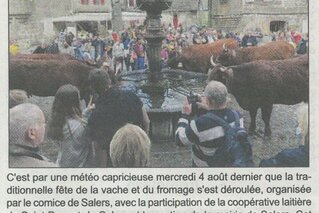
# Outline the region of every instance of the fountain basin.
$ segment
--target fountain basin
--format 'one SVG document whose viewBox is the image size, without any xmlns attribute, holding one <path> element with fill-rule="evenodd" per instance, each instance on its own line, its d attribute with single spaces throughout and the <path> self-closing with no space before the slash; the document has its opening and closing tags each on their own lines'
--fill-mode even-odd
<svg viewBox="0 0 319 213">
<path fill-rule="evenodd" d="M 172 0 L 137 0 L 136 2 L 139 9 L 145 11 L 155 11 L 162 12 L 162 11 L 167 9 L 171 6 L 172 2 Z"/>
<path fill-rule="evenodd" d="M 163 69 L 160 73 L 159 78 L 159 82 L 168 81 L 168 87 L 161 93 L 155 93 L 149 94 L 148 91 L 143 91 L 143 85 L 147 82 L 148 84 L 148 70 L 140 70 L 126 73 L 121 75 L 120 79 L 124 86 L 125 84 L 126 89 L 133 91 L 140 97 L 147 111 L 151 122 L 150 125 L 150 137 L 153 142 L 157 142 L 170 141 L 174 140 L 174 135 L 179 117 L 180 117 L 182 107 L 187 95 L 192 91 L 197 94 L 201 94 L 205 86 L 207 77 L 206 74 L 189 72 L 181 70 L 169 69 Z M 133 87 L 127 85 L 134 85 L 134 90 Z"/>
</svg>

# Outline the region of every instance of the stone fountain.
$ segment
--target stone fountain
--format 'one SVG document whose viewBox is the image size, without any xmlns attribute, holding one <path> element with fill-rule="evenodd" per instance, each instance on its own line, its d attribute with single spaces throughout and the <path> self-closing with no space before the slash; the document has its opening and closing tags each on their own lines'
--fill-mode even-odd
<svg viewBox="0 0 319 213">
<path fill-rule="evenodd" d="M 161 15 L 162 11 L 168 9 L 171 5 L 173 0 L 137 0 L 137 4 L 138 8 L 146 12 L 146 33 L 145 38 L 148 44 L 147 55 L 149 63 L 149 68 L 146 70 L 142 70 L 126 73 L 121 76 L 121 80 L 125 82 L 137 82 L 139 85 L 137 90 L 137 94 L 142 100 L 147 109 L 151 121 L 150 134 L 152 141 L 172 141 L 174 137 L 174 133 L 183 103 L 185 99 L 185 95 L 191 90 L 193 91 L 197 89 L 201 90 L 203 83 L 206 79 L 206 75 L 197 73 L 188 72 L 180 70 L 165 69 L 161 70 L 161 57 L 160 55 L 162 43 L 165 37 L 161 23 Z M 196 89 L 192 85 L 198 85 Z"/>
<path fill-rule="evenodd" d="M 161 58 L 160 54 L 161 50 L 162 42 L 165 37 L 164 33 L 162 30 L 161 19 L 161 15 L 162 11 L 167 9 L 172 5 L 172 0 L 137 0 L 137 6 L 142 10 L 147 12 L 146 20 L 147 32 L 144 38 L 147 40 L 149 47 L 147 54 L 149 62 L 149 81 L 156 84 L 159 80 L 161 69 Z"/>
</svg>

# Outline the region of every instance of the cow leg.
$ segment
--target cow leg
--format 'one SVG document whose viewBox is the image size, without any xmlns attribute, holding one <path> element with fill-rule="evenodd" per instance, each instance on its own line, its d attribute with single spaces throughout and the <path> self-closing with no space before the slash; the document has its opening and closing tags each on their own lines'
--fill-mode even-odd
<svg viewBox="0 0 319 213">
<path fill-rule="evenodd" d="M 252 134 L 255 132 L 256 126 L 256 118 L 258 107 L 253 108 L 249 109 L 249 110 L 251 121 L 249 129 L 249 133 Z"/>
<path fill-rule="evenodd" d="M 268 105 L 263 105 L 261 109 L 262 109 L 262 118 L 265 124 L 265 137 L 269 137 L 271 136 L 270 119 L 272 111 L 273 105 L 271 104 L 266 104 Z"/>
</svg>

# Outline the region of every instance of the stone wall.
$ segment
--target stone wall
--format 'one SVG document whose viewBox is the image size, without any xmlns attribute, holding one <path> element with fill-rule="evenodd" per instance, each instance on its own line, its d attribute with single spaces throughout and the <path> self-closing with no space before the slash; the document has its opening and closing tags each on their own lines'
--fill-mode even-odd
<svg viewBox="0 0 319 213">
<path fill-rule="evenodd" d="M 71 8 L 71 0 L 35 0 L 31 1 L 27 0 L 10 0 L 9 5 L 9 31 L 10 39 L 17 39 L 21 49 L 24 53 L 30 46 L 37 45 L 44 40 L 48 42 L 53 39 L 53 35 L 45 35 L 45 27 L 48 27 L 46 23 L 43 22 L 44 19 L 48 19 L 60 16 L 64 16 L 70 14 Z"/>
<path fill-rule="evenodd" d="M 203 0 L 203 11 L 200 11 L 197 15 L 197 1 L 193 0 L 174 0 L 172 4 L 172 7 L 162 12 L 162 17 L 161 21 L 167 26 L 170 22 L 172 25 L 173 19 L 173 15 L 177 13 L 179 22 L 183 24 L 184 28 L 187 28 L 193 25 L 202 23 L 203 24 L 207 25 L 207 12 L 208 14 L 207 7 L 207 0 Z M 132 19 L 139 19 L 139 25 L 140 24 L 144 23 L 140 19 L 140 17 L 144 16 L 146 16 L 141 14 L 139 9 L 137 8 L 129 8 L 125 5 L 127 5 L 127 0 L 121 0 L 123 5 L 122 6 L 122 10 L 129 13 L 136 12 L 137 17 Z M 129 22 L 127 19 L 130 17 L 125 16 L 125 13 L 123 13 L 124 24 L 127 28 L 129 26 Z"/>
<path fill-rule="evenodd" d="M 162 18 L 162 22 L 166 25 L 173 22 L 173 14 L 177 13 L 178 17 L 179 23 L 182 23 L 185 29 L 186 29 L 193 25 L 208 25 L 208 0 L 202 0 L 202 6 L 199 11 L 197 11 L 198 7 L 197 1 L 195 0 L 173 0 L 172 7 L 169 9 L 163 12 Z"/>
<path fill-rule="evenodd" d="M 89 4 L 85 5 L 87 4 L 82 5 L 80 0 L 71 0 L 71 9 L 73 13 L 78 13 L 82 12 L 87 13 L 104 13 L 111 12 L 112 8 L 111 4 L 111 0 L 105 0 L 105 4 L 101 5 L 94 5 L 92 1 L 89 1 Z"/>
<path fill-rule="evenodd" d="M 72 4 L 71 0 L 33 0 L 34 2 L 34 10 L 32 14 L 33 20 L 41 20 L 44 18 L 51 18 L 68 15 L 72 13 L 71 6 L 72 8 Z"/>
<path fill-rule="evenodd" d="M 221 16 L 236 15 L 241 14 L 242 6 L 242 1 L 238 0 L 228 0 L 224 3 L 222 3 L 218 0 L 213 0 L 212 3 L 213 18 L 215 16 Z"/>
<path fill-rule="evenodd" d="M 29 0 L 9 0 L 9 14 L 14 15 L 31 15 L 31 14 L 33 10 L 33 2 L 32 2 Z"/>
<path fill-rule="evenodd" d="M 228 0 L 222 1 L 214 0 L 213 3 L 213 10 L 216 15 L 233 15 L 241 13 L 243 9 L 248 8 L 254 9 L 249 12 L 251 13 L 255 13 L 255 11 L 253 10 L 257 10 L 261 7 L 264 11 L 264 13 L 271 13 L 274 8 L 278 8 L 282 10 L 289 9 L 290 11 L 299 10 L 300 8 L 307 9 L 308 5 L 308 0 Z M 225 2 L 226 3 L 221 3 L 221 2 Z"/>
<path fill-rule="evenodd" d="M 17 40 L 20 47 L 21 52 L 27 52 L 30 47 L 37 45 L 39 45 L 42 40 L 46 40 L 47 41 L 51 39 L 43 35 L 44 27 L 44 25 L 38 22 L 29 22 L 27 23 L 20 24 L 16 24 L 14 23 L 10 24 L 10 32 L 9 30 L 10 37 L 10 41 L 11 39 L 15 39 Z"/>
<path fill-rule="evenodd" d="M 196 11 L 197 9 L 197 1 L 195 0 L 173 0 L 171 10 L 176 11 Z"/>
<path fill-rule="evenodd" d="M 213 27 L 220 30 L 244 32 L 248 29 L 252 29 L 261 28 L 262 32 L 266 34 L 270 34 L 270 21 L 281 21 L 285 22 L 287 27 L 293 28 L 301 32 L 307 31 L 308 19 L 308 0 L 237 0 L 228 0 L 226 1 L 213 1 L 212 9 L 213 13 L 212 18 Z"/>
<path fill-rule="evenodd" d="M 282 0 L 283 6 L 288 7 L 308 7 L 308 0 Z"/>
<path fill-rule="evenodd" d="M 290 8 L 307 7 L 308 5 L 308 0 L 242 0 L 242 5 L 247 6 L 262 6 L 270 8 L 278 7 L 285 8 Z"/>
<path fill-rule="evenodd" d="M 195 24 L 197 24 L 197 13 L 195 12 L 179 12 L 178 15 L 178 20 L 180 24 L 181 22 L 184 28 L 185 29 L 186 29 Z M 173 14 L 169 12 L 163 12 L 162 17 L 162 23 L 163 23 L 167 26 L 170 22 L 172 25 L 173 21 Z"/>
<path fill-rule="evenodd" d="M 237 31 L 245 32 L 246 30 L 251 29 L 253 30 L 257 28 L 260 28 L 263 34 L 271 34 L 270 27 L 270 22 L 279 20 L 287 23 L 287 27 L 289 27 L 301 32 L 305 33 L 303 29 L 306 22 L 306 26 L 308 23 L 308 16 L 306 15 L 287 15 L 285 14 L 273 16 L 274 15 L 257 15 L 251 14 L 249 15 L 245 15 L 242 17 L 240 25 L 238 25 Z"/>
</svg>

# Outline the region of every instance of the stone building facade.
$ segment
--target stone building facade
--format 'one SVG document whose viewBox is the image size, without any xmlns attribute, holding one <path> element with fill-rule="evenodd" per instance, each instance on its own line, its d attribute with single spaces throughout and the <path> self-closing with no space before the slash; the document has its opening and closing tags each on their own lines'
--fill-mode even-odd
<svg viewBox="0 0 319 213">
<path fill-rule="evenodd" d="M 10 39 L 16 39 L 21 43 L 28 45 L 33 45 L 38 44 L 40 40 L 52 40 L 53 36 L 58 34 L 62 30 L 70 31 L 76 34 L 81 31 L 94 32 L 98 32 L 102 35 L 106 35 L 110 31 L 115 28 L 126 28 L 133 24 L 138 25 L 143 24 L 146 14 L 138 9 L 136 4 L 136 0 L 9 0 L 9 25 Z M 184 27 L 188 27 L 199 22 L 207 23 L 207 0 L 201 0 L 199 5 L 197 0 L 174 0 L 171 8 L 163 12 L 162 18 L 162 22 L 167 25 L 173 22 L 173 17 L 176 16 L 179 23 L 183 23 Z M 119 14 L 112 14 L 112 7 L 117 1 L 120 5 L 121 9 L 121 18 L 111 19 Z"/>
<path fill-rule="evenodd" d="M 265 34 L 269 34 L 273 32 L 284 31 L 290 28 L 304 33 L 308 31 L 308 0 L 214 0 L 212 3 L 212 14 L 211 12 L 212 27 L 220 30 L 238 32 L 242 32 L 246 30 L 254 30 L 258 27 Z"/>
<path fill-rule="evenodd" d="M 145 17 L 145 13 L 139 10 L 136 5 L 136 0 L 9 0 L 9 27 L 10 39 L 16 39 L 25 45 L 31 45 L 38 44 L 41 39 L 51 40 L 55 35 L 62 30 L 72 31 L 76 34 L 81 31 L 96 32 L 105 35 L 113 29 L 114 24 L 121 23 L 118 27 L 123 29 L 133 24 L 138 25 L 143 24 Z M 211 23 L 213 28 L 226 31 L 242 32 L 248 29 L 253 29 L 260 28 L 264 34 L 269 34 L 272 32 L 292 28 L 302 32 L 308 32 L 308 0 L 199 0 L 174 0 L 171 8 L 163 12 L 162 17 L 162 22 L 166 25 L 173 22 L 174 16 L 178 18 L 178 23 L 182 23 L 185 29 L 195 24 L 206 25 Z M 112 2 L 119 2 L 121 9 L 121 16 L 122 22 L 118 22 L 118 18 L 112 21 Z"/>
<path fill-rule="evenodd" d="M 62 1 L 40 0 L 9 0 L 9 31 L 10 39 L 17 39 L 20 44 L 27 45 L 33 45 L 34 42 L 45 37 L 49 37 L 53 34 L 44 34 L 45 31 L 48 26 L 45 21 L 48 17 L 52 18 L 62 16 L 69 13 L 71 8 L 71 1 Z M 54 8 L 54 10 L 51 9 Z"/>
<path fill-rule="evenodd" d="M 20 45 L 37 45 L 41 40 L 50 41 L 62 30 L 70 31 L 76 34 L 81 31 L 105 33 L 108 29 L 112 29 L 111 17 L 112 19 L 111 10 L 112 12 L 111 1 L 107 0 L 9 0 L 9 29 L 10 39 L 17 39 Z"/>
<path fill-rule="evenodd" d="M 208 16 L 208 9 L 207 0 L 201 0 L 200 3 L 196 0 L 173 0 L 172 7 L 169 9 L 163 12 L 162 18 L 162 22 L 166 24 L 166 25 L 173 22 L 174 15 L 178 18 L 178 22 L 183 24 L 184 28 L 188 28 L 191 26 L 196 24 L 201 25 L 207 25 Z"/>
</svg>

